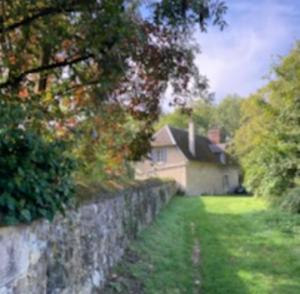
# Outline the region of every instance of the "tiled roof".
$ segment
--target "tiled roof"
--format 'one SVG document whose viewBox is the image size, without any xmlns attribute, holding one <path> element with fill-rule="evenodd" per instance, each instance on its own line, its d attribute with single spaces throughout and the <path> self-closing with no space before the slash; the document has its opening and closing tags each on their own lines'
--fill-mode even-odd
<svg viewBox="0 0 300 294">
<path fill-rule="evenodd" d="M 189 149 L 189 144 L 188 131 L 181 129 L 176 128 L 169 126 L 170 131 L 177 145 L 183 153 L 187 159 L 192 160 L 220 164 L 220 153 L 215 151 L 211 149 L 212 143 L 208 138 L 202 136 L 196 135 L 195 138 L 195 155 L 192 154 Z"/>
</svg>

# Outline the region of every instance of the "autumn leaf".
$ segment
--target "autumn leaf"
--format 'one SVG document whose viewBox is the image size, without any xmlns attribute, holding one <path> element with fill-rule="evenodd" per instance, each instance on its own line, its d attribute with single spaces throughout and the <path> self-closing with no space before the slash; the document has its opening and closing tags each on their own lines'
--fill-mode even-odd
<svg viewBox="0 0 300 294">
<path fill-rule="evenodd" d="M 18 92 L 19 97 L 23 99 L 28 98 L 29 95 L 28 90 L 27 88 L 22 88 L 19 92 L 19 94 Z"/>
</svg>

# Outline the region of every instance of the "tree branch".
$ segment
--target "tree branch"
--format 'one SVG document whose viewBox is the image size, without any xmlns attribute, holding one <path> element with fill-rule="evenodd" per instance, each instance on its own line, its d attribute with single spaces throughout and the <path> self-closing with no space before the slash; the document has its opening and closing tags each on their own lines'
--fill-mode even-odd
<svg viewBox="0 0 300 294">
<path fill-rule="evenodd" d="M 38 18 L 45 17 L 45 16 L 57 14 L 66 12 L 68 13 L 77 11 L 76 7 L 73 6 L 83 1 L 77 1 L 75 0 L 70 2 L 68 8 L 67 6 L 55 7 L 47 7 L 43 8 L 36 13 L 30 16 L 26 17 L 19 21 L 5 27 L 6 26 L 4 26 L 0 29 L 1 33 L 6 33 L 14 30 L 22 26 L 24 26 L 28 25 Z"/>
<path fill-rule="evenodd" d="M 50 70 L 67 66 L 75 64 L 89 59 L 93 57 L 93 54 L 88 54 L 86 55 L 80 56 L 76 58 L 70 59 L 72 60 L 67 60 L 60 62 L 40 66 L 40 67 L 30 69 L 26 71 L 15 77 L 13 77 L 5 82 L 0 84 L 0 89 L 2 89 L 9 86 L 15 86 L 23 80 L 26 76 L 30 74 L 39 73 Z"/>
</svg>

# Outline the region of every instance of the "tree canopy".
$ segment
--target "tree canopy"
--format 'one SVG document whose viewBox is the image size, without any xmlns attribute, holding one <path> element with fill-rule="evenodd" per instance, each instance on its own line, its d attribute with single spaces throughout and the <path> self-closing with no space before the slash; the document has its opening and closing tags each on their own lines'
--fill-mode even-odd
<svg viewBox="0 0 300 294">
<path fill-rule="evenodd" d="M 229 95 L 224 98 L 217 106 L 215 110 L 213 121 L 214 124 L 218 126 L 223 130 L 224 134 L 227 138 L 233 138 L 235 131 L 239 128 L 240 124 L 240 109 L 242 101 L 241 97 L 235 94 L 233 95 Z"/>
<path fill-rule="evenodd" d="M 240 127 L 240 106 L 243 99 L 237 95 L 228 95 L 219 104 L 215 104 L 210 100 L 200 99 L 192 102 L 189 105 L 192 110 L 191 118 L 193 119 L 199 134 L 206 135 L 209 129 L 216 127 L 222 130 L 223 137 L 229 139 L 233 138 L 235 131 Z M 180 128 L 187 128 L 190 117 L 188 113 L 182 111 L 178 108 L 172 112 L 161 116 L 160 120 L 156 125 L 156 130 L 167 124 Z"/>
<path fill-rule="evenodd" d="M 240 129 L 236 132 L 235 139 L 235 150 L 240 159 L 245 171 L 246 178 L 246 184 L 250 190 L 261 196 L 277 196 L 278 199 L 285 199 L 290 190 L 299 188 L 300 164 L 300 73 L 300 43 L 272 69 L 274 78 L 264 87 L 244 101 L 241 109 L 242 123 Z M 300 198 L 298 189 L 297 204 L 298 209 L 300 212 Z"/>
<path fill-rule="evenodd" d="M 209 21 L 222 28 L 225 24 L 223 18 L 226 7 L 223 2 L 197 0 L 189 1 L 181 0 L 141 1 L 109 0 L 52 0 L 18 1 L 2 1 L 0 8 L 1 19 L 0 24 L 1 39 L 0 44 L 1 61 L 0 68 L 0 87 L 1 99 L 18 99 L 23 102 L 34 99 L 36 107 L 45 114 L 37 119 L 46 121 L 40 126 L 49 127 L 49 121 L 66 118 L 66 114 L 73 116 L 84 111 L 84 115 L 96 112 L 97 106 L 107 102 L 121 105 L 126 112 L 142 123 L 136 138 L 145 138 L 145 144 L 151 135 L 153 122 L 159 117 L 159 101 L 167 86 L 172 84 L 174 104 L 183 105 L 194 90 L 203 90 L 206 86 L 205 80 L 201 78 L 193 62 L 195 45 L 189 36 L 192 29 L 197 25 L 204 31 Z M 65 120 L 59 125 L 66 125 Z M 63 103 L 65 111 L 60 108 Z"/>
<path fill-rule="evenodd" d="M 77 173 L 92 179 L 95 175 L 101 180 L 104 172 L 109 178 L 114 173 L 118 175 L 126 168 L 126 159 L 138 159 L 149 150 L 154 123 L 158 118 L 160 111 L 160 101 L 167 87 L 171 86 L 174 104 L 184 106 L 189 98 L 206 89 L 206 81 L 199 73 L 194 63 L 194 55 L 197 46 L 190 36 L 197 25 L 204 32 L 209 22 L 222 28 L 225 24 L 223 16 L 227 8 L 222 1 L 214 0 L 100 0 L 47 0 L 21 1 L 2 0 L 0 6 L 0 100 L 3 114 L 0 127 L 1 142 L 0 151 L 1 162 L 0 173 L 6 173 L 5 180 L 0 183 L 0 221 L 5 220 L 9 223 L 28 221 L 43 216 L 52 218 L 56 210 L 63 210 L 73 190 L 72 176 L 74 165 L 70 157 L 78 159 L 80 168 Z M 42 182 L 36 176 L 29 185 L 27 175 L 35 175 L 35 170 L 39 172 Z M 27 153 L 27 159 L 22 158 Z"/>
</svg>

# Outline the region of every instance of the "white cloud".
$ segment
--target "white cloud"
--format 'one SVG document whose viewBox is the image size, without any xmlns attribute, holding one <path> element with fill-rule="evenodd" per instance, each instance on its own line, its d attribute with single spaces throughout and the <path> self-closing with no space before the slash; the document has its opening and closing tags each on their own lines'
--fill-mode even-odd
<svg viewBox="0 0 300 294">
<path fill-rule="evenodd" d="M 202 53 L 198 55 L 196 61 L 201 73 L 207 76 L 210 81 L 211 90 L 216 93 L 216 100 L 220 101 L 226 94 L 235 93 L 246 96 L 267 82 L 261 78 L 269 73 L 270 67 L 276 60 L 276 56 L 287 54 L 298 36 L 297 23 L 300 24 L 298 10 L 293 6 L 297 1 L 290 0 L 290 5 L 287 0 L 284 5 L 275 0 L 271 1 L 266 0 L 258 2 L 252 1 L 228 1 L 229 10 L 227 18 L 229 25 L 223 32 L 213 29 L 206 34 L 197 33 L 196 37 L 200 44 Z"/>
</svg>

